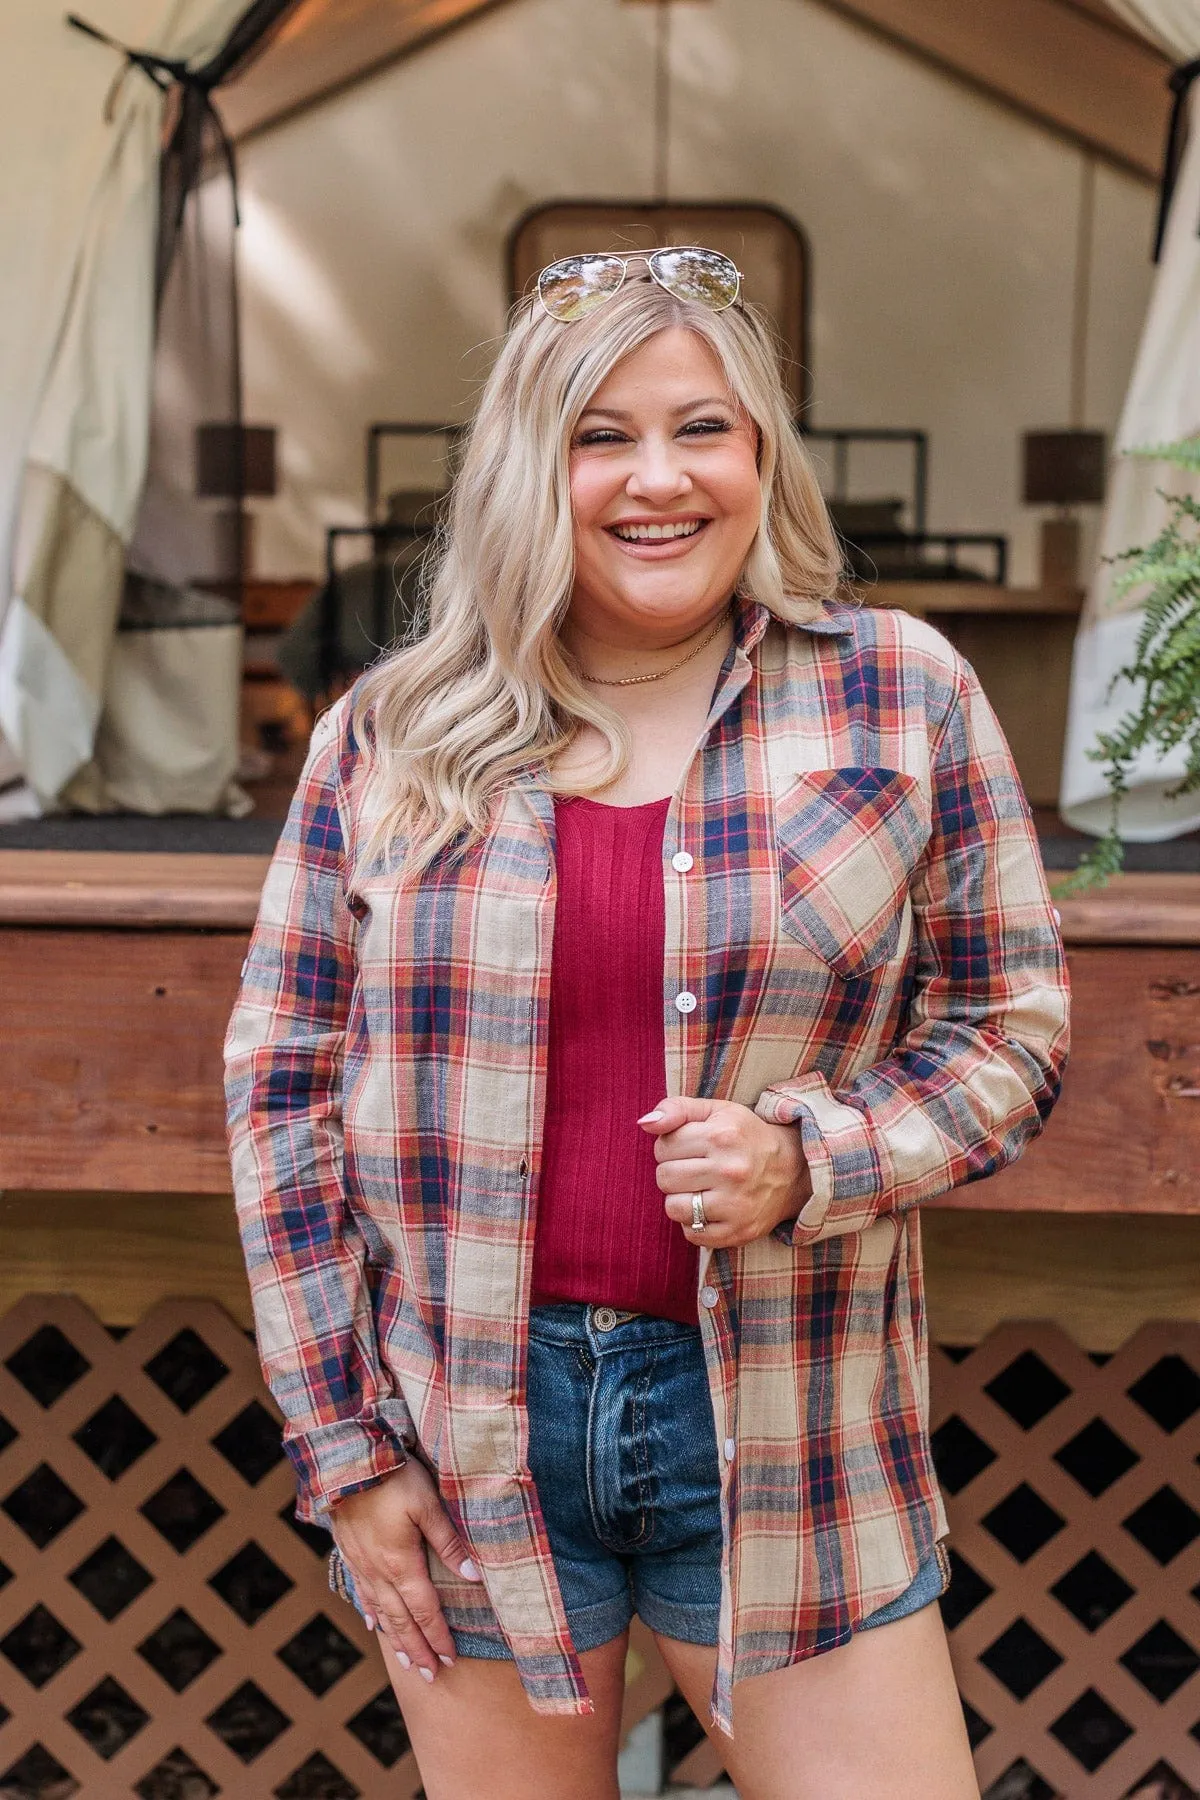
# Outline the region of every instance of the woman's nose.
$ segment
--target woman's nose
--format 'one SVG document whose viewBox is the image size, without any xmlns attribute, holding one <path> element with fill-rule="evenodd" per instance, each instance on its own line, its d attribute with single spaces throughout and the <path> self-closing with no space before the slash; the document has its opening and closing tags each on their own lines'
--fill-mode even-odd
<svg viewBox="0 0 1200 1800">
<path fill-rule="evenodd" d="M 691 491 L 692 483 L 681 458 L 673 445 L 658 445 L 647 443 L 639 447 L 639 453 L 628 480 L 626 491 L 630 496 L 659 502 L 675 499 Z"/>
</svg>

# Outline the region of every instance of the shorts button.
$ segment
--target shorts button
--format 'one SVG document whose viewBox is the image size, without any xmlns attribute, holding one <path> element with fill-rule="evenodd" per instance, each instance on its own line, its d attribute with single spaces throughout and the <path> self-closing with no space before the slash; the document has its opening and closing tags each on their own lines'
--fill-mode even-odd
<svg viewBox="0 0 1200 1800">
<path fill-rule="evenodd" d="M 602 1305 L 592 1309 L 592 1323 L 596 1330 L 606 1333 L 612 1330 L 618 1322 L 616 1310 L 609 1306 Z"/>
<path fill-rule="evenodd" d="M 684 989 L 676 995 L 674 1003 L 677 1010 L 682 1014 L 689 1014 L 695 1010 L 698 1004 L 695 994 Z"/>
<path fill-rule="evenodd" d="M 703 1306 L 708 1309 L 714 1308 L 718 1305 L 720 1296 L 718 1291 L 715 1287 L 706 1284 L 701 1288 L 699 1297 Z"/>
<path fill-rule="evenodd" d="M 691 854 L 685 851 L 679 851 L 672 856 L 672 866 L 675 871 L 681 873 L 690 872 L 693 867 L 694 860 Z"/>
<path fill-rule="evenodd" d="M 724 1441 L 724 1455 L 727 1463 L 732 1463 L 735 1455 L 735 1441 L 731 1436 Z"/>
</svg>

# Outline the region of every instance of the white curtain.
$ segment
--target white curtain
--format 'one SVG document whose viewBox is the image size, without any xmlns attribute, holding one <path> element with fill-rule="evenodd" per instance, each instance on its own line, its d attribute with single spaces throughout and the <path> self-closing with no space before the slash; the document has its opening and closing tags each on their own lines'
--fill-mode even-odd
<svg viewBox="0 0 1200 1800">
<path fill-rule="evenodd" d="M 1175 187 L 1158 274 L 1116 440 L 1100 540 L 1102 558 L 1152 540 L 1163 523 L 1165 511 L 1157 489 L 1200 492 L 1200 483 L 1164 463 L 1121 455 L 1129 448 L 1162 444 L 1200 433 L 1200 84 L 1194 84 L 1188 100 L 1188 143 Z M 1100 732 L 1114 727 L 1134 698 L 1127 682 L 1111 686 L 1117 670 L 1130 661 L 1142 618 L 1136 594 L 1112 601 L 1113 567 L 1102 561 L 1089 591 L 1075 648 L 1060 807 L 1073 826 L 1098 834 L 1107 828 L 1111 808 L 1100 766 L 1086 755 Z M 1157 841 L 1200 827 L 1200 795 L 1169 799 L 1168 792 L 1184 772 L 1183 747 L 1160 763 L 1147 751 L 1129 773 L 1130 791 L 1121 808 L 1121 833 L 1131 840 Z M 1200 0 L 1109 0 L 1110 7 L 1181 64 L 1200 56 Z"/>
<path fill-rule="evenodd" d="M 0 21 L 0 282 L 6 297 L 6 331 L 0 339 L 0 702 L 0 789 L 8 784 L 8 810 L 50 805 L 93 754 L 111 674 L 125 557 L 145 470 L 153 340 L 153 279 L 164 97 L 149 79 L 110 50 L 67 27 L 61 7 L 46 0 L 4 0 Z M 91 23 L 122 43 L 198 66 L 220 48 L 247 0 L 81 0 L 80 11 Z"/>
</svg>

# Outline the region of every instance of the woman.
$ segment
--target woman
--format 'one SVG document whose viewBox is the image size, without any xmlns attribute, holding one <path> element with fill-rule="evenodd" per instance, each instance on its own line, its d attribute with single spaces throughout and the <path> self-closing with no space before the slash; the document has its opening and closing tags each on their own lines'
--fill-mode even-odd
<svg viewBox="0 0 1200 1800">
<path fill-rule="evenodd" d="M 977 1793 L 939 1615 L 945 1521 L 929 1456 L 918 1203 L 1018 1156 L 1054 1103 L 1068 1036 L 1063 958 L 1018 777 L 977 680 L 935 630 L 902 614 L 837 605 L 838 547 L 789 413 L 771 344 L 725 258 L 693 250 L 554 264 L 514 323 L 485 391 L 458 481 L 425 641 L 393 652 L 321 721 L 267 884 L 228 1045 L 235 1180 L 265 1372 L 284 1414 L 305 1517 L 330 1525 L 334 1582 L 377 1629 L 431 1800 L 613 1800 L 627 1627 L 635 1607 L 655 1633 L 675 1681 L 715 1734 L 743 1800 L 962 1800 Z"/>
</svg>

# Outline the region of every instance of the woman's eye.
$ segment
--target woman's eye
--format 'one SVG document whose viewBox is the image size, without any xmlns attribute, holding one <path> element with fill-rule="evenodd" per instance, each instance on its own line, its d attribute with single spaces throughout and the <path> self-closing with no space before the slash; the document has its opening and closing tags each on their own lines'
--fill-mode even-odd
<svg viewBox="0 0 1200 1800">
<path fill-rule="evenodd" d="M 703 436 L 720 434 L 728 432 L 731 428 L 730 422 L 720 417 L 691 420 L 683 429 L 683 435 L 694 436 Z"/>
<path fill-rule="evenodd" d="M 609 445 L 624 441 L 622 434 L 607 428 L 599 428 L 583 433 L 576 440 L 577 447 L 587 447 L 597 445 Z"/>
</svg>

